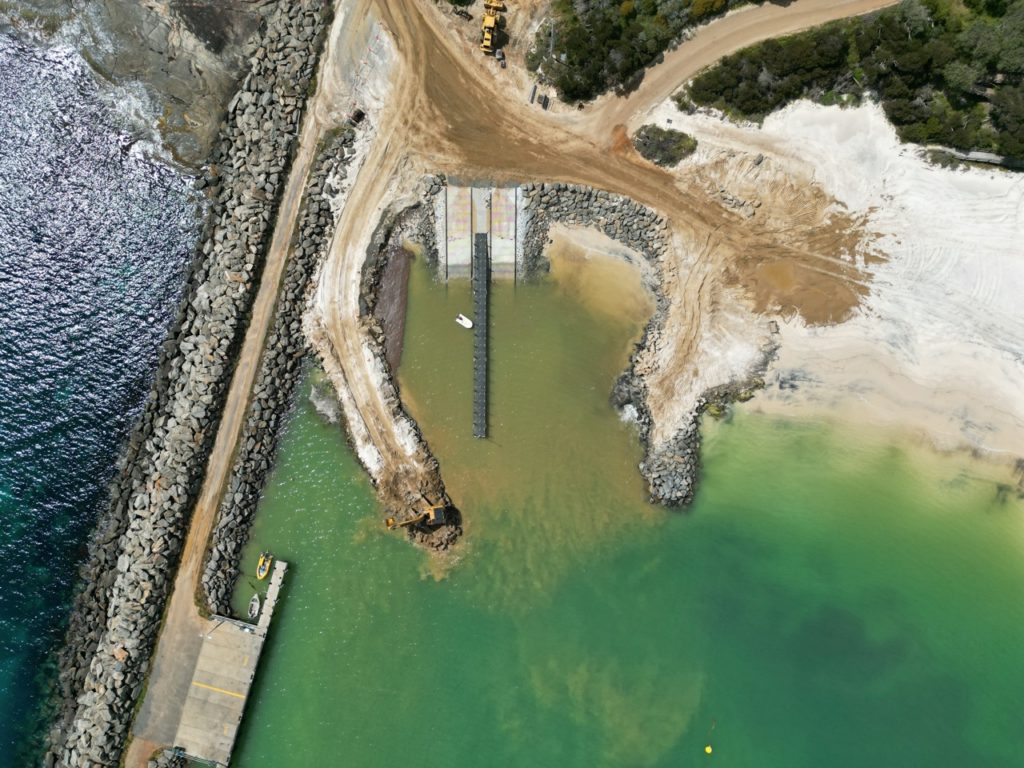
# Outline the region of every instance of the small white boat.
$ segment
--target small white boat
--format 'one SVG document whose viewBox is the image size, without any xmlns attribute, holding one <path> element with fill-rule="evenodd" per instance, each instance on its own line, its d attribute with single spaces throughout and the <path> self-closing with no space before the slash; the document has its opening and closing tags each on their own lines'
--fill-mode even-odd
<svg viewBox="0 0 1024 768">
<path fill-rule="evenodd" d="M 257 618 L 260 612 L 261 602 L 258 593 L 253 595 L 249 602 L 248 609 L 248 615 L 249 619 L 253 620 Z"/>
<path fill-rule="evenodd" d="M 461 313 L 457 315 L 455 320 L 458 324 L 465 328 L 469 329 L 473 327 L 473 321 Z"/>
</svg>

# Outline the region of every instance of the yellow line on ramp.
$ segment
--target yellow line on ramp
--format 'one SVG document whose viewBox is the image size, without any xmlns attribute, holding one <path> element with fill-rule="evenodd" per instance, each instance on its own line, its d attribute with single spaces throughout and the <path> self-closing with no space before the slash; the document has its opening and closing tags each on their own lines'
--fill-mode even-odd
<svg viewBox="0 0 1024 768">
<path fill-rule="evenodd" d="M 193 681 L 191 685 L 223 694 L 241 699 L 245 699 L 245 695 L 232 691 L 195 681 Z"/>
</svg>

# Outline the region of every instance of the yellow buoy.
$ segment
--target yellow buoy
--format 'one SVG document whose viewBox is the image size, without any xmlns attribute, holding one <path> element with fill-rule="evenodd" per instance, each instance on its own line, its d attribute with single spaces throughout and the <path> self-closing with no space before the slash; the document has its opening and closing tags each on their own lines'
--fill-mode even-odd
<svg viewBox="0 0 1024 768">
<path fill-rule="evenodd" d="M 713 751 L 712 747 L 709 743 L 708 745 L 706 745 L 704 749 L 705 753 L 710 755 Z"/>
</svg>

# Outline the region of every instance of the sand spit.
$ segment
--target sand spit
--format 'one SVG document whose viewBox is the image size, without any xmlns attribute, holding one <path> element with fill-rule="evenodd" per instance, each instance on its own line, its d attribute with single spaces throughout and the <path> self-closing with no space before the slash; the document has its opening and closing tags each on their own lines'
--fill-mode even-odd
<svg viewBox="0 0 1024 768">
<path fill-rule="evenodd" d="M 340 118 L 344 107 L 364 110 L 366 126 L 356 144 L 349 179 L 331 205 L 340 216 L 311 306 L 304 319 L 304 330 L 338 396 L 350 441 L 358 459 L 373 480 L 385 509 L 399 519 L 424 507 L 425 499 L 432 504 L 447 502 L 438 467 L 416 425 L 403 409 L 385 356 L 381 328 L 367 300 L 367 273 L 385 263 L 390 234 L 403 230 L 403 213 L 423 201 L 428 191 L 421 185 L 423 174 L 396 150 L 405 145 L 395 121 L 404 118 L 395 107 L 402 102 L 401 95 L 411 84 L 395 46 L 368 0 L 356 0 L 348 10 L 352 21 L 346 27 L 346 45 L 331 62 L 330 75 Z M 427 537 L 414 534 L 417 542 L 434 551 L 446 551 L 460 533 L 458 516 L 454 514 L 453 525 L 442 526 Z"/>
<path fill-rule="evenodd" d="M 449 519 L 445 524 L 431 530 L 409 527 L 409 539 L 435 553 L 447 552 L 462 534 L 461 520 L 457 511 L 452 509 L 441 478 L 440 468 L 415 422 L 403 406 L 386 352 L 388 342 L 378 310 L 382 294 L 382 280 L 391 259 L 401 257 L 402 243 L 433 218 L 428 206 L 398 203 L 384 211 L 366 248 L 359 275 L 359 312 L 350 341 L 358 345 L 359 355 L 356 361 L 344 360 L 324 328 L 324 319 L 317 308 L 306 315 L 307 334 L 338 394 L 350 439 L 361 462 L 373 481 L 385 511 L 401 521 L 430 503 L 449 506 Z M 365 401 L 366 387 L 379 402 L 380 412 L 373 414 L 378 421 L 368 422 Z M 359 391 L 353 385 L 355 379 L 346 373 L 345 367 L 355 362 L 361 365 Z M 391 441 L 381 441 L 381 435 L 387 431 Z"/>
<path fill-rule="evenodd" d="M 842 254 L 871 274 L 866 297 L 845 322 L 812 328 L 798 317 L 780 317 L 780 353 L 754 406 L 763 411 L 876 422 L 923 432 L 941 449 L 969 448 L 995 457 L 1024 455 L 1024 316 L 1019 307 L 1024 289 L 1024 176 L 1007 171 L 973 168 L 947 169 L 928 164 L 918 148 L 901 144 L 877 104 L 849 110 L 800 102 L 767 118 L 763 127 L 733 125 L 711 115 L 683 115 L 667 102 L 652 115 L 659 124 L 680 128 L 698 137 L 702 149 L 678 169 L 679 175 L 713 178 L 726 196 L 770 198 L 776 185 L 785 179 L 821 190 L 835 201 L 831 214 L 860 222 L 869 236 Z M 778 170 L 741 191 L 741 179 L 714 170 L 753 162 L 751 158 Z"/>
</svg>

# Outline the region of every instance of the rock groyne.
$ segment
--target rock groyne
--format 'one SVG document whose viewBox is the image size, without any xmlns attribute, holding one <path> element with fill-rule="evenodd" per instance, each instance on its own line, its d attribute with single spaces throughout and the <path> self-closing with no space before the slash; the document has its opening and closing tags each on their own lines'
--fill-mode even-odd
<svg viewBox="0 0 1024 768">
<path fill-rule="evenodd" d="M 58 711 L 49 736 L 46 766 L 117 766 L 145 676 L 192 507 L 200 486 L 233 367 L 259 280 L 277 206 L 286 180 L 330 7 L 314 0 L 280 4 L 269 17 L 264 31 L 245 48 L 250 68 L 231 104 L 207 174 L 197 185 L 207 190 L 211 206 L 185 298 L 167 341 L 161 348 L 154 384 L 118 468 L 108 509 L 100 519 L 82 570 L 82 586 L 75 599 L 66 644 L 59 657 Z"/>
<path fill-rule="evenodd" d="M 302 329 L 302 321 L 313 280 L 329 244 L 337 219 L 331 210 L 330 201 L 339 191 L 339 183 L 346 177 L 347 150 L 352 144 L 356 134 L 350 129 L 327 143 L 316 159 L 306 191 L 298 238 L 286 267 L 271 329 L 268 335 L 241 434 L 235 464 L 219 509 L 202 577 L 203 597 L 208 612 L 221 615 L 231 615 L 231 596 L 239 571 L 239 562 L 266 478 L 274 462 L 279 434 L 302 373 L 302 362 L 309 350 Z"/>
<path fill-rule="evenodd" d="M 162 750 L 147 762 L 147 768 L 188 768 L 188 761 L 182 756 L 171 750 Z"/>
<path fill-rule="evenodd" d="M 551 223 L 594 228 L 641 255 L 649 267 L 650 278 L 647 282 L 655 297 L 656 309 L 630 359 L 629 365 L 614 386 L 611 399 L 616 408 L 629 414 L 637 423 L 645 454 L 639 468 L 647 483 L 651 501 L 669 506 L 687 505 L 692 501 L 699 472 L 700 429 L 698 420 L 712 399 L 702 395 L 670 439 L 658 445 L 651 442 L 652 422 L 647 383 L 638 363 L 645 348 L 658 346 L 660 337 L 664 333 L 669 301 L 663 290 L 662 275 L 663 261 L 670 251 L 668 222 L 656 212 L 624 196 L 584 186 L 562 183 L 528 183 L 523 186 L 525 233 L 522 239 L 523 253 L 519 263 L 519 279 L 528 280 L 546 271 L 547 265 L 544 252 Z"/>
</svg>

